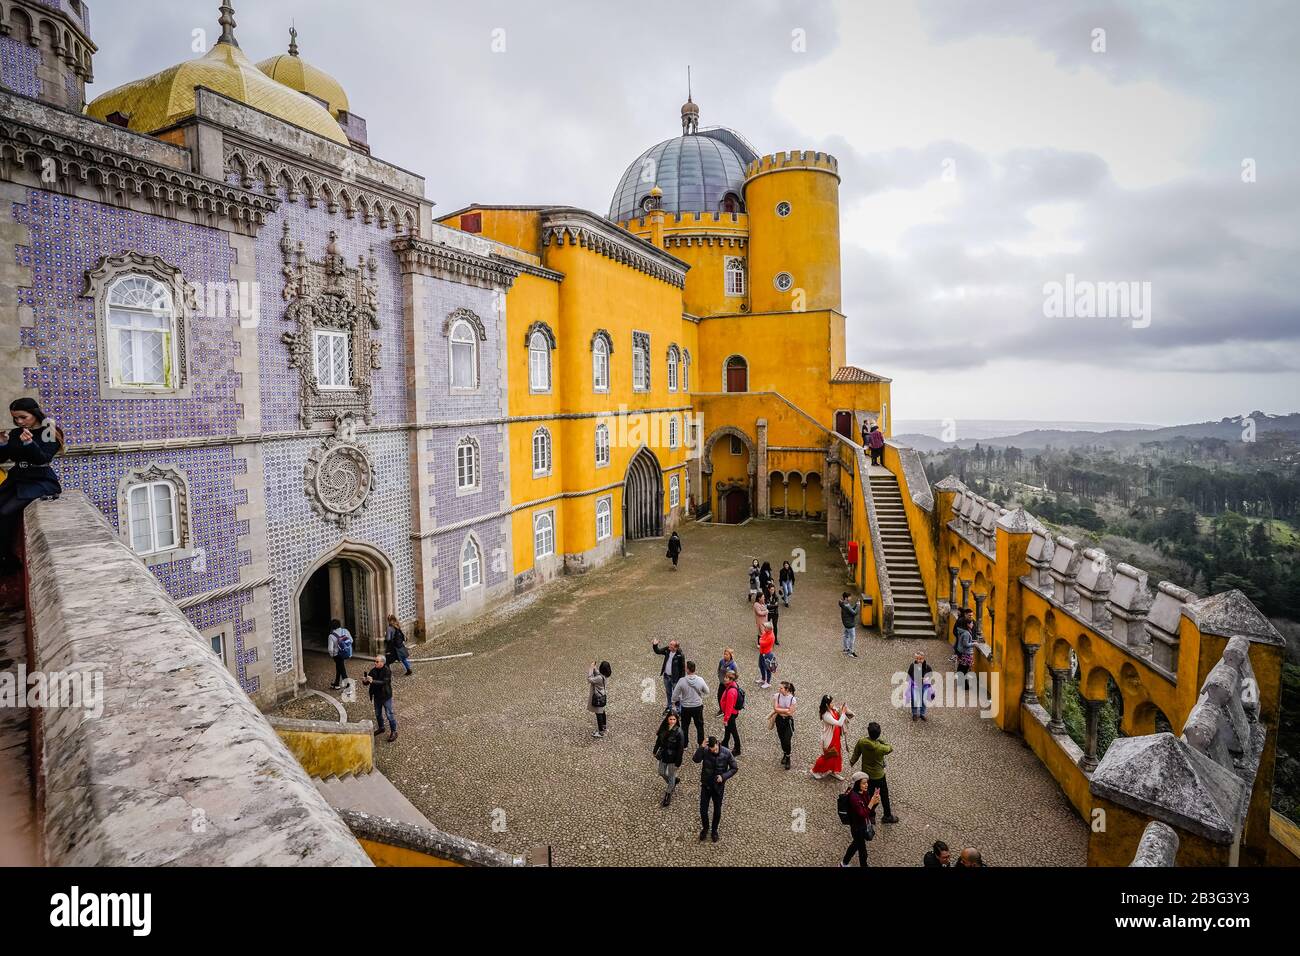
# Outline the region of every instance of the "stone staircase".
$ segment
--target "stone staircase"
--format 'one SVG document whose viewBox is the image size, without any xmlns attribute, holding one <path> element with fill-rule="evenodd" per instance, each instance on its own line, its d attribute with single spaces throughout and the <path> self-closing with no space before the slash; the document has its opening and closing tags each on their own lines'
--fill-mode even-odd
<svg viewBox="0 0 1300 956">
<path fill-rule="evenodd" d="M 885 554 L 886 573 L 894 603 L 893 636 L 907 638 L 934 638 L 935 628 L 908 525 L 900 489 L 896 477 L 883 469 L 872 467 L 869 480 Z"/>
<path fill-rule="evenodd" d="M 316 787 L 335 810 L 356 810 L 428 829 L 436 829 L 397 789 L 381 771 L 374 770 L 363 774 L 346 774 L 341 777 L 334 775 L 323 778 L 312 778 Z"/>
</svg>

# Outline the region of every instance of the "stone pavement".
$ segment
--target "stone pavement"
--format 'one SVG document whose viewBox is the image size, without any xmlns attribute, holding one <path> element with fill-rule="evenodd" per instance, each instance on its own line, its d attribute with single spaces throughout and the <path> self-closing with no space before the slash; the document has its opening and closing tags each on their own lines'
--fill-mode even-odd
<svg viewBox="0 0 1300 956">
<path fill-rule="evenodd" d="M 687 524 L 680 571 L 672 572 L 661 540 L 635 542 L 630 558 L 521 596 L 453 635 L 415 648 L 416 657 L 473 651 L 469 658 L 416 665 L 415 676 L 394 678 L 401 735 L 395 744 L 377 740 L 377 766 L 435 826 L 516 854 L 550 843 L 556 865 L 837 865 L 849 839 L 834 810 L 839 781 L 813 779 L 804 772 L 818 754 L 817 702 L 824 692 L 847 701 L 858 716 L 848 727 L 846 756 L 872 719 L 895 748 L 887 767 L 897 825 L 884 826 L 869 847 L 872 865 L 918 866 L 933 840 L 979 847 L 991 865 L 1084 865 L 1087 829 L 1030 749 L 973 710 L 933 709 L 923 724 L 890 704 L 891 680 L 923 648 L 937 672 L 952 669 L 946 645 L 936 640 L 885 640 L 860 633 L 857 660 L 843 656 L 837 603 L 846 578 L 842 559 L 810 522 L 756 521 L 740 527 Z M 653 637 L 679 639 L 713 690 L 721 649 L 734 647 L 748 696 L 741 722 L 740 772 L 728 784 L 719 844 L 698 844 L 699 769 L 686 758 L 672 807 L 660 808 L 663 785 L 650 752 L 664 703 L 659 659 L 649 649 Z M 765 728 L 771 693 L 758 688 L 753 614 L 747 601 L 747 567 L 753 556 L 779 567 L 798 548 L 806 549 L 807 571 L 798 577 L 792 605 L 780 615 L 779 677 L 795 683 L 799 700 L 792 771 L 782 770 L 776 733 Z M 593 740 L 594 718 L 586 709 L 588 665 L 603 658 L 611 662 L 609 734 Z M 307 655 L 309 686 L 325 689 L 333 673 L 326 657 Z M 370 716 L 367 700 L 346 705 L 352 720 Z M 714 708 L 706 708 L 706 734 L 723 732 Z M 348 669 L 359 676 L 364 662 L 352 660 Z M 656 693 L 653 704 L 642 699 L 646 686 Z"/>
</svg>

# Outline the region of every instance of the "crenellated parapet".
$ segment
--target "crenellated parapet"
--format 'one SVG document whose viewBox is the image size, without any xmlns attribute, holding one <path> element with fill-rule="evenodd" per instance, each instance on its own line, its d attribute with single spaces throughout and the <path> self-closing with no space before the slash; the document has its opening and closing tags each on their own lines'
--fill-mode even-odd
<svg viewBox="0 0 1300 956">
<path fill-rule="evenodd" d="M 792 150 L 765 155 L 755 160 L 746 169 L 746 179 L 750 180 L 765 174 L 793 169 L 825 171 L 839 178 L 837 158 L 828 153 L 811 150 Z"/>
</svg>

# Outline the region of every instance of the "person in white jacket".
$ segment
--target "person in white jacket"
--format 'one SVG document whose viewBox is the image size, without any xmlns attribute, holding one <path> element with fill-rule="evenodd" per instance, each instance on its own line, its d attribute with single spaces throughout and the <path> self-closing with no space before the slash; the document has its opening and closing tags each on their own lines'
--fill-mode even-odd
<svg viewBox="0 0 1300 956">
<path fill-rule="evenodd" d="M 847 721 L 855 716 L 845 703 L 836 708 L 831 695 L 824 695 L 819 706 L 819 717 L 822 723 L 821 742 L 821 754 L 810 770 L 811 776 L 820 780 L 830 774 L 842 781 L 842 733 Z"/>
<path fill-rule="evenodd" d="M 334 660 L 336 672 L 334 682 L 330 685 L 330 689 L 341 689 L 348 680 L 345 664 L 346 659 L 351 656 L 351 649 L 353 645 L 353 638 L 347 628 L 337 619 L 331 619 L 330 624 L 331 629 L 328 636 L 327 651 L 330 657 Z"/>
</svg>

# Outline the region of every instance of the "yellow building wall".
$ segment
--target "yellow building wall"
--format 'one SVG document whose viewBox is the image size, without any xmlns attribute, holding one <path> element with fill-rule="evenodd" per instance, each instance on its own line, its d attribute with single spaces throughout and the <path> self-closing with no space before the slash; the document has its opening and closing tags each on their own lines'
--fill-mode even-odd
<svg viewBox="0 0 1300 956">
<path fill-rule="evenodd" d="M 729 257 L 747 258 L 749 226 L 747 214 L 721 212 L 666 214 L 664 226 L 664 248 L 671 254 L 689 263 L 683 298 L 684 310 L 698 317 L 743 311 L 742 307 L 748 305 L 748 281 L 741 295 L 727 295 L 725 283 L 725 260 Z M 651 241 L 651 226 L 648 217 L 628 221 L 622 225 L 640 238 Z"/>
<path fill-rule="evenodd" d="M 749 265 L 750 302 L 751 312 L 842 310 L 838 181 L 837 162 L 827 154 L 805 151 L 765 156 L 751 166 L 745 188 L 745 203 L 750 222 Z M 793 288 L 780 292 L 773 283 L 780 272 L 791 273 Z M 779 202 L 790 202 L 790 215 L 778 217 L 776 208 Z"/>
<path fill-rule="evenodd" d="M 462 214 L 477 213 L 481 215 L 482 223 L 481 231 L 475 235 L 521 249 L 534 255 L 540 251 L 541 233 L 541 214 L 539 209 L 516 208 L 498 209 L 475 206 L 448 215 L 437 220 L 441 225 L 460 230 Z"/>
</svg>

